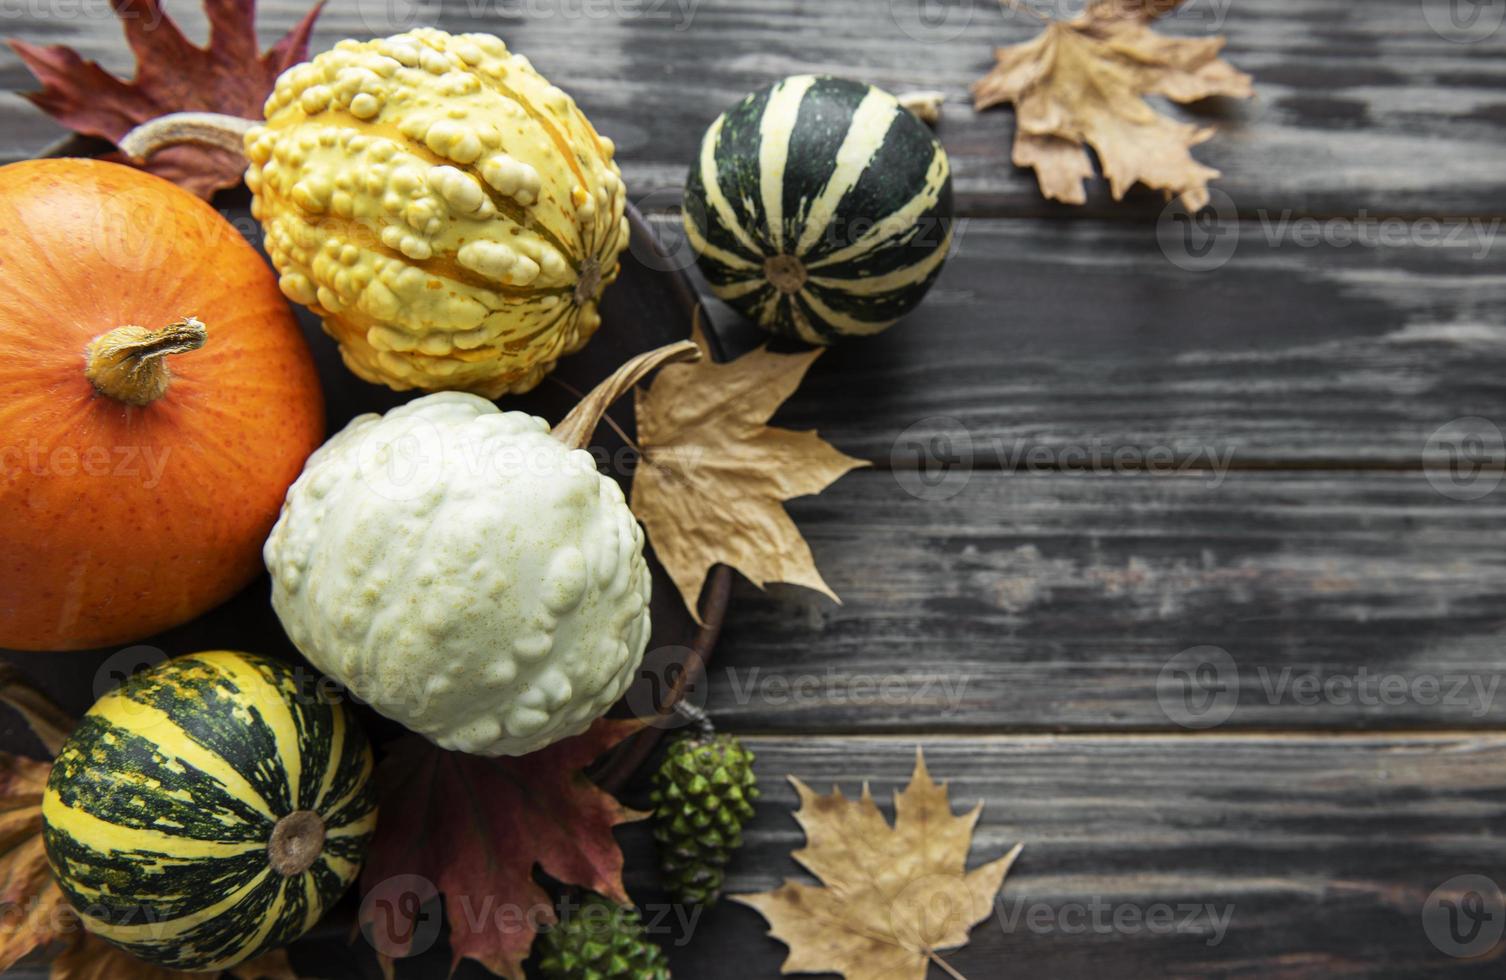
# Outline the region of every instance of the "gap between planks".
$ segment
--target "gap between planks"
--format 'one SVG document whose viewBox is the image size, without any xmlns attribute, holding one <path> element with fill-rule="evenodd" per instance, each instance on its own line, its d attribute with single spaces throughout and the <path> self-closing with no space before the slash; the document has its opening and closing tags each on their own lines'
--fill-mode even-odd
<svg viewBox="0 0 1506 980">
<path fill-rule="evenodd" d="M 1224 732 L 1173 729 L 1039 732 L 1001 732 L 996 729 L 962 730 L 950 728 L 944 732 L 913 732 L 865 729 L 860 731 L 803 730 L 799 732 L 735 728 L 726 730 L 744 740 L 796 744 L 814 739 L 868 741 L 888 743 L 944 743 L 1045 744 L 1069 742 L 1209 743 L 1234 742 L 1256 743 L 1281 741 L 1290 742 L 1332 741 L 1354 743 L 1440 743 L 1506 741 L 1506 729 L 1496 728 L 1486 729 L 1339 730 L 1317 728 L 1243 729 Z"/>
</svg>

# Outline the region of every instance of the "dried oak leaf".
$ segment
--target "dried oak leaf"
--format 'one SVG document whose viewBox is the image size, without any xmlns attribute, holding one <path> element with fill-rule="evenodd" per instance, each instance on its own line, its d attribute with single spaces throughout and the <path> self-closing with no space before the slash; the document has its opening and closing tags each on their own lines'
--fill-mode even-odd
<svg viewBox="0 0 1506 980">
<path fill-rule="evenodd" d="M 9 43 L 44 87 L 40 91 L 26 94 L 26 98 L 75 132 L 117 142 L 137 125 L 175 111 L 207 111 L 260 120 L 264 101 L 283 70 L 306 59 L 310 32 L 323 5 L 322 0 L 292 30 L 267 51 L 261 53 L 254 28 L 255 0 L 203 0 L 210 25 L 209 47 L 203 49 L 191 43 L 163 11 L 159 0 L 110 0 L 138 63 L 134 80 L 122 81 L 66 46 L 41 46 L 13 40 Z M 182 145 L 161 150 L 140 166 L 207 199 L 214 191 L 239 184 L 246 165 L 241 155 L 218 148 Z"/>
<path fill-rule="evenodd" d="M 51 764 L 0 753 L 0 911 L 0 972 L 4 972 L 32 951 L 50 946 L 78 926 L 50 870 L 43 845 L 41 803 Z"/>
<path fill-rule="evenodd" d="M 549 897 L 532 876 L 535 865 L 560 882 L 582 886 L 625 904 L 629 900 L 622 882 L 623 857 L 613 834 L 614 826 L 648 816 L 628 809 L 592 783 L 582 770 L 605 751 L 644 726 L 637 720 L 602 720 L 582 734 L 521 757 L 490 758 L 442 750 L 421 738 L 409 736 L 394 743 L 377 771 L 381 818 L 361 876 L 363 894 L 401 876 L 423 876 L 444 896 L 454 966 L 464 957 L 476 960 L 494 973 L 519 980 L 538 926 L 558 921 Z M 380 937 L 379 947 L 406 956 L 423 913 L 417 901 L 363 901 L 361 928 Z"/>
<path fill-rule="evenodd" d="M 848 800 L 835 788 L 830 796 L 817 795 L 798 779 L 790 777 L 802 804 L 795 816 L 807 836 L 807 846 L 791 855 L 825 884 L 824 888 L 789 880 L 772 892 L 733 897 L 759 911 L 770 923 L 770 934 L 791 947 L 781 973 L 836 972 L 851 980 L 924 980 L 929 961 L 941 962 L 937 951 L 966 945 L 970 929 L 991 913 L 994 899 L 1022 846 L 1018 844 L 1003 857 L 967 872 L 966 860 L 981 804 L 961 816 L 953 815 L 945 784 L 936 784 L 929 775 L 919 748 L 910 784 L 895 796 L 895 822 L 892 829 L 874 802 L 865 782 L 860 800 Z"/>
<path fill-rule="evenodd" d="M 776 409 L 794 392 L 821 350 L 789 355 L 770 353 L 764 346 L 726 364 L 712 360 L 698 323 L 693 337 L 704 353 L 698 362 L 661 367 L 648 390 L 637 389 L 635 403 L 638 444 L 642 455 L 632 482 L 631 508 L 644 526 L 658 558 L 680 592 L 694 619 L 701 621 L 697 602 L 708 571 L 719 562 L 733 566 L 760 587 L 771 581 L 800 584 L 837 599 L 816 568 L 810 548 L 781 504 L 792 497 L 818 493 L 848 471 L 869 464 L 841 453 L 812 431 L 799 432 L 765 425 Z"/>
<path fill-rule="evenodd" d="M 1245 97 L 1252 95 L 1251 78 L 1217 57 L 1225 41 L 1222 37 L 1182 39 L 1159 35 L 1149 26 L 1155 18 L 1179 5 L 1182 0 L 1097 0 L 1074 20 L 1049 22 L 1043 32 L 1031 41 L 996 49 L 996 66 L 972 86 L 975 110 L 1011 101 L 1017 109 L 1017 129 L 1011 158 L 1017 166 L 1034 168 L 1043 196 L 1071 204 L 1085 204 L 1083 181 L 1094 174 L 1085 146 L 1093 147 L 1116 201 L 1137 181 L 1179 197 L 1188 211 L 1196 211 L 1208 202 L 1207 183 L 1220 172 L 1193 159 L 1188 149 L 1210 138 L 1213 129 L 1175 121 L 1157 113 L 1142 97 L 1156 93 L 1183 104 L 1214 95 Z"/>
</svg>

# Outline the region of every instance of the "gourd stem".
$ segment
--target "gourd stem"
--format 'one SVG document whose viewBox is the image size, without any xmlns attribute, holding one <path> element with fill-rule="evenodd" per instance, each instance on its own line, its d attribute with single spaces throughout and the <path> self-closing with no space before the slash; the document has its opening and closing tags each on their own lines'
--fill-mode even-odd
<svg viewBox="0 0 1506 980">
<path fill-rule="evenodd" d="M 99 393 L 130 405 L 146 406 L 164 395 L 172 377 L 164 358 L 170 355 L 183 353 L 203 347 L 207 334 L 206 326 L 195 317 L 190 316 L 157 330 L 131 325 L 120 326 L 96 337 L 85 350 L 85 375 Z"/>
<path fill-rule="evenodd" d="M 655 369 L 668 363 L 698 360 L 702 354 L 695 341 L 685 340 L 638 355 L 626 362 L 588 394 L 551 432 L 554 437 L 571 448 L 583 448 L 587 446 L 602 416 L 612 403 Z"/>
<path fill-rule="evenodd" d="M 297 810 L 283 817 L 275 824 L 267 847 L 269 863 L 273 870 L 286 877 L 302 873 L 314 864 L 322 852 L 326 835 L 325 821 L 317 812 L 310 810 Z"/>
<path fill-rule="evenodd" d="M 903 92 L 896 97 L 901 106 L 913 114 L 928 126 L 935 126 L 940 118 L 940 107 L 945 98 L 944 92 L 929 90 Z"/>
<path fill-rule="evenodd" d="M 225 114 L 205 112 L 178 112 L 155 118 L 132 129 L 118 143 L 119 148 L 133 160 L 145 160 L 161 149 L 184 143 L 190 143 L 218 148 L 244 156 L 244 137 L 247 131 L 257 125 L 259 121 Z"/>
</svg>

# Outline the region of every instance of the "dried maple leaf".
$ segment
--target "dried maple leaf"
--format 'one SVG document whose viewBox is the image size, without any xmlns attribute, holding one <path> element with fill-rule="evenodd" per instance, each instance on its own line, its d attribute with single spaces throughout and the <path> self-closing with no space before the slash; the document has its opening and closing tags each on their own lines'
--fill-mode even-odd
<svg viewBox="0 0 1506 980">
<path fill-rule="evenodd" d="M 41 811 L 42 796 L 51 767 L 48 763 L 0 753 L 0 911 L 0 973 L 31 952 L 51 945 L 65 933 L 77 928 L 65 898 L 52 876 L 41 837 L 42 822 Z"/>
<path fill-rule="evenodd" d="M 1034 168 L 1043 195 L 1070 204 L 1085 204 L 1083 181 L 1094 173 L 1084 145 L 1094 148 L 1116 201 L 1137 181 L 1179 197 L 1190 212 L 1208 203 L 1207 183 L 1220 172 L 1195 161 L 1188 150 L 1212 136 L 1213 129 L 1175 121 L 1157 113 L 1142 97 L 1158 93 L 1182 104 L 1215 95 L 1250 97 L 1251 78 L 1217 57 L 1225 41 L 1222 37 L 1185 39 L 1160 36 L 1149 26 L 1154 19 L 1179 5 L 1182 0 L 1098 0 L 1070 21 L 1051 21 L 1034 40 L 995 50 L 997 65 L 972 87 L 975 110 L 1011 101 L 1017 110 L 1017 129 L 1011 158 L 1016 165 Z"/>
<path fill-rule="evenodd" d="M 708 571 L 718 562 L 733 566 L 761 587 L 772 580 L 803 585 L 838 599 L 816 569 L 810 548 L 781 504 L 785 499 L 819 492 L 848 471 L 869 464 L 837 451 L 813 431 L 799 432 L 765 425 L 776 409 L 794 392 L 821 350 L 789 355 L 775 354 L 761 347 L 733 361 L 719 364 L 710 357 L 698 324 L 693 338 L 705 354 L 698 362 L 661 367 L 649 390 L 638 389 L 635 403 L 640 461 L 632 482 L 631 507 L 645 528 L 658 558 L 677 587 L 693 617 L 700 623 L 698 599 Z"/>
<path fill-rule="evenodd" d="M 163 11 L 158 0 L 111 0 L 138 64 L 135 78 L 127 83 L 65 46 L 41 46 L 13 40 L 9 43 L 44 87 L 25 97 L 75 132 L 117 142 L 136 125 L 175 111 L 209 111 L 260 120 L 263 103 L 281 72 L 306 58 L 310 32 L 323 5 L 321 0 L 293 29 L 266 52 L 260 52 L 254 28 L 255 0 L 204 0 L 210 26 L 209 46 L 205 49 L 192 44 Z M 162 150 L 140 166 L 207 198 L 215 191 L 239 183 L 246 166 L 243 156 L 222 149 L 182 144 Z"/>
<path fill-rule="evenodd" d="M 962 816 L 953 815 L 945 785 L 932 782 L 919 748 L 910 784 L 895 796 L 895 823 L 891 829 L 865 785 L 860 800 L 848 800 L 835 788 L 830 796 L 817 795 L 798 779 L 790 777 L 802 804 L 795 816 L 807 836 L 807 846 L 791 855 L 827 886 L 819 887 L 788 880 L 775 891 L 733 897 L 759 911 L 770 922 L 770 934 L 791 947 L 781 973 L 836 972 L 852 980 L 924 980 L 929 961 L 941 962 L 936 951 L 965 946 L 971 928 L 991 913 L 993 900 L 1022 845 L 1017 845 L 1003 857 L 968 872 L 964 867 L 981 804 Z"/>
<path fill-rule="evenodd" d="M 533 877 L 535 864 L 558 881 L 582 886 L 624 904 L 629 901 L 621 879 L 623 857 L 613 834 L 613 826 L 648 816 L 626 808 L 592 783 L 582 770 L 606 750 L 644 726 L 638 721 L 599 720 L 585 733 L 524 756 L 490 758 L 442 750 L 423 739 L 409 736 L 393 744 L 377 771 L 381 817 L 361 878 L 363 894 L 401 876 L 422 876 L 444 896 L 454 965 L 464 958 L 474 959 L 496 974 L 519 980 L 538 926 L 558 921 L 551 900 Z M 417 903 L 365 901 L 362 905 L 362 930 L 380 928 L 384 946 L 394 953 L 407 954 L 421 911 Z M 385 904 L 383 921 L 376 922 L 377 904 Z"/>
</svg>

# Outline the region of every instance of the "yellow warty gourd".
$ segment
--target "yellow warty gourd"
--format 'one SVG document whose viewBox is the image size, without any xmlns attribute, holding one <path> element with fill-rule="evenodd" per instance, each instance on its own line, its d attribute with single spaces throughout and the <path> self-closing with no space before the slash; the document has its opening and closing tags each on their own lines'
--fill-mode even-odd
<svg viewBox="0 0 1506 980">
<path fill-rule="evenodd" d="M 244 137 L 253 207 L 284 294 L 318 313 L 356 375 L 399 389 L 461 389 L 492 397 L 533 388 L 561 356 L 579 349 L 600 324 L 597 299 L 619 270 L 618 257 L 628 240 L 624 190 L 610 140 L 599 135 L 571 99 L 493 36 L 422 29 L 365 43 L 349 40 L 280 76 L 265 108 L 266 121 Z"/>
</svg>

